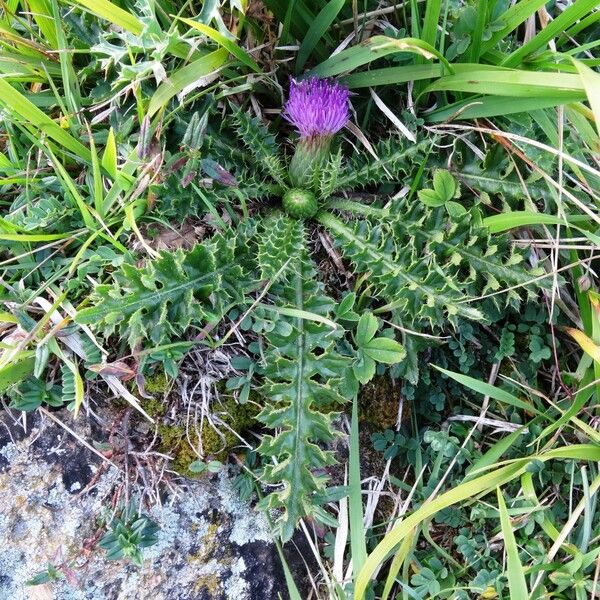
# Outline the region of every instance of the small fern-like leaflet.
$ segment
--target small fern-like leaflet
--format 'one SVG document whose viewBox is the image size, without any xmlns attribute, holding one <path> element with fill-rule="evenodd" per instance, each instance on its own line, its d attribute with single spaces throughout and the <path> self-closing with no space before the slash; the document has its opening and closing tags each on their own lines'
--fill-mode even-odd
<svg viewBox="0 0 600 600">
<path fill-rule="evenodd" d="M 276 321 L 284 320 L 289 327 L 277 327 L 266 335 L 267 347 L 262 372 L 264 383 L 259 390 L 269 401 L 258 418 L 268 427 L 274 430 L 274 434 L 265 436 L 258 450 L 264 456 L 277 462 L 265 468 L 262 479 L 267 482 L 277 484 L 283 483 L 283 487 L 266 498 L 266 506 L 285 509 L 278 521 L 279 532 L 285 541 L 291 537 L 298 521 L 302 516 L 324 517 L 323 511 L 314 503 L 314 494 L 323 490 L 327 477 L 317 472 L 334 462 L 331 452 L 323 450 L 318 444 L 330 441 L 334 436 L 331 420 L 335 406 L 344 401 L 343 385 L 350 377 L 350 359 L 336 352 L 336 342 L 344 333 L 341 328 L 334 329 L 315 319 L 282 315 Z M 304 224 L 282 217 L 272 224 L 269 248 L 273 251 L 272 238 L 287 240 L 286 250 L 291 252 L 289 263 L 282 277 L 271 289 L 270 298 L 276 307 L 294 310 L 303 315 L 311 313 L 320 317 L 330 317 L 335 303 L 323 293 L 323 286 L 315 280 L 315 271 L 306 249 Z"/>
</svg>

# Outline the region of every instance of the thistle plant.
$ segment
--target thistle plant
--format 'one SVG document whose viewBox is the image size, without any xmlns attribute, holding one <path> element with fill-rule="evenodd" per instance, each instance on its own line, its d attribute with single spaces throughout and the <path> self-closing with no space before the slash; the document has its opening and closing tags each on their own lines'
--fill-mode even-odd
<svg viewBox="0 0 600 600">
<path fill-rule="evenodd" d="M 232 326 L 247 331 L 252 361 L 230 387 L 253 386 L 265 401 L 258 419 L 267 429 L 258 450 L 264 461 L 258 477 L 273 490 L 266 498 L 263 506 L 279 509 L 279 530 L 284 540 L 290 538 L 299 519 L 308 516 L 329 523 L 331 519 L 321 505 L 326 497 L 327 469 L 335 460 L 328 446 L 336 435 L 336 412 L 385 365 L 398 363 L 411 382 L 419 378 L 414 336 L 459 326 L 463 320 L 486 321 L 485 311 L 473 306 L 470 300 L 504 286 L 512 291 L 487 301 L 497 309 L 502 301 L 516 305 L 535 273 L 527 269 L 523 254 L 500 235 L 491 240 L 474 197 L 468 197 L 465 207 L 428 206 L 415 197 L 400 198 L 378 192 L 379 186 L 400 187 L 426 162 L 427 142 L 406 145 L 395 135 L 376 146 L 377 160 L 366 154 L 345 161 L 336 135 L 349 120 L 349 92 L 335 81 L 310 79 L 291 83 L 290 96 L 282 114 L 300 134 L 288 167 L 274 135 L 259 121 L 235 106 L 218 136 L 207 132 L 201 158 L 235 173 L 236 186 L 217 184 L 201 192 L 210 203 L 232 207 L 236 201 L 244 210 L 231 210 L 232 224 L 215 224 L 215 233 L 188 251 L 163 252 L 139 266 L 133 259 L 114 272 L 112 283 L 96 286 L 91 305 L 79 311 L 76 320 L 103 330 L 106 336 L 116 332 L 137 352 L 144 343 L 153 347 L 169 344 L 208 324 L 224 338 L 207 341 L 216 347 L 224 343 Z M 327 233 L 356 282 L 352 290 L 328 290 L 311 255 L 321 248 L 309 241 L 317 229 Z M 230 122 L 243 146 L 225 141 Z M 370 203 L 356 200 L 364 189 L 374 192 Z M 456 199 L 460 192 L 455 185 L 452 196 Z"/>
<path fill-rule="evenodd" d="M 289 166 L 289 179 L 293 186 L 300 188 L 310 188 L 314 186 L 322 169 L 328 160 L 333 137 L 345 126 L 349 119 L 349 91 L 337 82 L 324 79 L 310 78 L 299 82 L 292 80 L 288 100 L 285 106 L 283 115 L 297 130 L 299 135 L 294 154 Z"/>
</svg>

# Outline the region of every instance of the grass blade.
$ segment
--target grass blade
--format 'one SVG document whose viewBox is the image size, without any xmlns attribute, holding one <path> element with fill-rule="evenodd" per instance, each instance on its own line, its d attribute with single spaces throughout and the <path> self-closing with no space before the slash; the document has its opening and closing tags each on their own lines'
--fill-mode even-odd
<svg viewBox="0 0 600 600">
<path fill-rule="evenodd" d="M 302 70 L 313 50 L 335 19 L 338 14 L 345 4 L 345 0 L 330 0 L 330 2 L 320 11 L 312 24 L 303 40 L 298 53 L 296 65 L 296 72 L 298 73 Z"/>
<path fill-rule="evenodd" d="M 397 39 L 385 36 L 374 36 L 360 46 L 356 46 L 343 51 L 325 61 L 313 69 L 309 74 L 325 77 L 334 76 L 344 72 L 351 71 L 358 67 L 369 63 L 377 59 L 396 53 L 409 53 L 431 60 L 438 59 L 448 73 L 454 73 L 454 67 L 437 50 L 430 45 L 417 38 L 407 38 Z"/>
<path fill-rule="evenodd" d="M 143 23 L 134 16 L 108 0 L 74 0 L 75 3 L 81 5 L 89 11 L 102 19 L 106 20 L 136 35 L 140 35 L 144 28 Z"/>
<path fill-rule="evenodd" d="M 546 4 L 545 0 L 521 0 L 523 1 L 517 2 L 508 9 L 504 15 L 502 20 L 504 27 L 493 34 L 488 41 L 482 43 L 481 48 L 481 54 L 495 47 L 500 41 L 504 39 L 539 9 Z"/>
<path fill-rule="evenodd" d="M 89 149 L 82 144 L 62 128 L 11 85 L 3 79 L 0 79 L 0 105 L 4 105 L 7 109 L 23 118 L 27 123 L 48 136 L 61 145 L 75 154 L 81 159 L 87 162 L 91 161 L 91 155 Z"/>
<path fill-rule="evenodd" d="M 516 211 L 512 212 L 508 212 L 495 215 L 485 218 L 483 222 L 485 226 L 489 229 L 491 233 L 499 233 L 507 231 L 511 229 L 525 226 L 546 224 L 555 225 L 565 225 L 565 220 L 557 216 L 530 211 Z"/>
<path fill-rule="evenodd" d="M 501 467 L 492 472 L 481 476 L 466 483 L 461 484 L 437 497 L 414 512 L 394 527 L 381 541 L 367 559 L 363 568 L 356 579 L 355 588 L 355 600 L 364 600 L 367 587 L 372 576 L 375 572 L 400 543 L 424 520 L 447 507 L 482 493 L 487 493 L 518 476 L 525 468 L 530 459 L 524 459 L 513 464 Z"/>
<path fill-rule="evenodd" d="M 349 470 L 349 499 L 350 533 L 351 552 L 354 577 L 356 577 L 362 568 L 366 560 L 367 555 L 366 546 L 366 533 L 364 527 L 364 518 L 362 502 L 360 467 L 360 456 L 358 422 L 358 402 L 356 394 L 353 399 L 350 441 Z"/>
<path fill-rule="evenodd" d="M 519 399 L 515 396 L 503 390 L 480 380 L 433 365 L 439 371 L 445 374 L 456 381 L 478 393 L 489 396 L 500 402 L 519 408 L 529 412 L 540 414 L 538 410 L 530 404 Z"/>
<path fill-rule="evenodd" d="M 21 352 L 18 358 L 7 365 L 0 368 L 0 393 L 4 392 L 13 385 L 21 381 L 33 373 L 35 363 L 35 359 L 32 352 Z"/>
<path fill-rule="evenodd" d="M 187 87 L 197 82 L 217 70 L 224 64 L 227 59 L 228 53 L 227 49 L 221 48 L 196 60 L 176 71 L 170 76 L 168 81 L 161 84 L 151 98 L 148 109 L 148 116 L 151 117 L 164 107 L 172 98 L 181 92 Z"/>
<path fill-rule="evenodd" d="M 498 504 L 501 526 L 507 558 L 507 571 L 510 594 L 511 598 L 519 598 L 525 600 L 529 596 L 522 564 L 521 563 L 514 533 L 511 524 L 504 498 L 498 486 L 497 491 Z"/>
<path fill-rule="evenodd" d="M 47 44 L 53 49 L 58 49 L 58 42 L 51 9 L 47 0 L 27 0 L 27 4 L 32 14 L 34 19 L 40 30 Z"/>
<path fill-rule="evenodd" d="M 600 136 L 600 74 L 594 71 L 577 59 L 571 59 L 576 67 L 581 78 L 582 83 L 586 92 L 588 101 L 593 112 L 597 130 Z"/>
<path fill-rule="evenodd" d="M 260 72 L 261 70 L 257 64 L 248 54 L 248 53 L 231 40 L 226 37 L 216 30 L 201 23 L 185 18 L 178 18 L 189 26 L 199 31 L 220 45 L 241 62 L 256 72 Z"/>
<path fill-rule="evenodd" d="M 559 106 L 571 102 L 563 96 L 525 97 L 480 96 L 450 105 L 444 106 L 428 114 L 426 118 L 427 122 L 438 122 L 453 119 L 471 119 L 506 115 Z"/>
<path fill-rule="evenodd" d="M 551 40 L 561 34 L 598 5 L 598 0 L 577 0 L 562 12 L 536 35 L 528 42 L 521 46 L 507 57 L 501 64 L 505 66 L 513 67 L 521 64 L 526 57 L 543 47 Z"/>
<path fill-rule="evenodd" d="M 473 70 L 443 77 L 431 84 L 424 90 L 424 94 L 434 91 L 456 91 L 497 96 L 523 97 L 527 98 L 536 97 L 563 97 L 567 101 L 573 101 L 585 99 L 585 89 L 581 79 L 578 75 L 536 72 L 520 70 L 501 70 L 487 69 L 483 70 Z"/>
<path fill-rule="evenodd" d="M 439 496 L 430 502 L 422 506 L 395 526 L 379 543 L 372 553 L 368 556 L 364 566 L 356 579 L 354 600 L 364 600 L 367 587 L 371 578 L 374 574 L 403 540 L 422 522 L 443 509 L 470 498 L 483 494 L 488 493 L 505 484 L 524 473 L 529 463 L 534 460 L 546 461 L 556 459 L 590 460 L 594 461 L 600 459 L 600 446 L 583 444 L 560 447 L 540 454 L 517 460 L 508 465 L 500 467 L 494 471 L 460 484 Z"/>
</svg>

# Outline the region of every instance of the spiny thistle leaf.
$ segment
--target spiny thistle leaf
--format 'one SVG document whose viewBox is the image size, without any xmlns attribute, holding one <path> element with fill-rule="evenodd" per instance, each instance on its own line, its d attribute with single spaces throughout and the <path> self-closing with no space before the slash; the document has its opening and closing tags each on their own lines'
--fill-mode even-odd
<svg viewBox="0 0 600 600">
<path fill-rule="evenodd" d="M 251 117 L 247 112 L 232 105 L 233 111 L 233 117 L 236 124 L 237 133 L 239 137 L 256 160 L 258 166 L 268 173 L 279 185 L 286 186 L 287 174 L 284 166 L 279 156 L 279 150 L 274 135 L 270 133 L 265 125 L 256 117 Z"/>
<path fill-rule="evenodd" d="M 450 276 L 470 296 L 480 296 L 506 288 L 506 292 L 499 299 L 518 306 L 521 296 L 535 294 L 539 286 L 545 286 L 544 280 L 533 285 L 532 280 L 545 272 L 540 268 L 525 268 L 524 253 L 509 243 L 509 238 L 504 235 L 492 236 L 482 224 L 481 216 L 477 207 L 459 217 L 449 219 L 444 210 L 430 210 L 418 202 L 404 211 L 395 203 L 390 210 L 392 216 L 389 220 L 393 236 L 399 240 L 408 239 L 402 242 L 415 248 L 415 252 L 433 263 Z"/>
<path fill-rule="evenodd" d="M 110 335 L 118 328 L 120 336 L 127 339 L 131 348 L 140 340 L 147 339 L 158 345 L 173 336 L 183 333 L 191 323 L 215 318 L 215 304 L 209 297 L 219 287 L 223 266 L 217 269 L 214 254 L 207 246 L 198 245 L 191 251 L 161 252 L 158 258 L 139 268 L 126 263 L 114 275 L 114 283 L 110 285 L 97 285 L 94 291 L 95 305 L 78 312 L 76 321 L 81 324 L 94 324 L 102 327 Z"/>
<path fill-rule="evenodd" d="M 264 221 L 258 248 L 258 262 L 261 274 L 261 279 L 270 279 L 278 274 L 289 262 L 291 257 L 296 256 L 302 249 L 304 242 L 304 232 L 301 223 L 280 214 Z"/>
<path fill-rule="evenodd" d="M 431 326 L 441 326 L 446 319 L 456 323 L 456 317 L 479 320 L 483 319 L 483 315 L 476 309 L 461 301 L 467 298 L 452 278 L 420 256 L 413 247 L 404 240 L 396 238 L 385 224 L 374 224 L 367 220 L 359 220 L 350 227 L 329 213 L 321 213 L 319 219 L 335 238 L 343 253 L 356 267 L 360 273 L 370 272 L 369 282 L 373 284 L 376 290 L 390 307 L 405 314 L 408 322 L 423 320 L 429 322 Z"/>
<path fill-rule="evenodd" d="M 338 179 L 342 170 L 343 156 L 340 148 L 337 153 L 333 155 L 325 165 L 320 175 L 319 189 L 320 193 L 320 197 L 325 199 L 332 195 L 334 191 L 338 188 Z"/>
<path fill-rule="evenodd" d="M 361 153 L 349 161 L 338 178 L 335 189 L 361 189 L 371 185 L 375 185 L 392 180 L 397 180 L 405 176 L 418 166 L 423 159 L 432 142 L 426 140 L 415 144 L 405 145 L 398 137 L 391 137 L 375 146 L 375 153 L 379 156 L 377 160 L 369 154 Z"/>
<path fill-rule="evenodd" d="M 335 349 L 335 342 L 344 334 L 342 329 L 333 329 L 316 320 L 279 316 L 289 324 L 288 328 L 277 328 L 266 335 L 268 344 L 265 354 L 265 364 L 262 370 L 265 382 L 259 391 L 270 400 L 258 417 L 267 427 L 277 431 L 273 436 L 265 436 L 258 450 L 264 457 L 276 458 L 277 464 L 265 466 L 263 478 L 266 482 L 280 484 L 284 487 L 265 498 L 265 506 L 285 509 L 278 522 L 280 534 L 284 540 L 290 539 L 298 520 L 306 515 L 319 516 L 319 511 L 315 506 L 313 495 L 323 490 L 327 477 L 315 472 L 334 462 L 331 452 L 322 450 L 318 443 L 331 441 L 334 435 L 331 423 L 333 407 L 344 400 L 342 393 L 342 382 L 351 378 L 350 359 L 339 354 Z M 297 250 L 282 282 L 273 286 L 271 298 L 279 306 L 313 313 L 325 317 L 331 316 L 335 303 L 323 294 L 323 286 L 315 281 L 315 272 L 303 246 Z M 294 223 L 293 228 L 303 234 L 302 223 Z"/>
<path fill-rule="evenodd" d="M 443 208 L 429 209 L 418 201 L 405 210 L 397 202 L 380 217 L 360 220 L 349 227 L 328 213 L 322 213 L 319 218 L 335 237 L 344 255 L 354 263 L 358 271 L 371 273 L 370 281 L 391 310 L 398 310 L 406 323 L 425 319 L 432 326 L 443 326 L 446 319 L 456 324 L 456 317 L 478 320 L 483 318 L 482 313 L 470 305 L 467 300 L 505 289 L 505 293 L 493 298 L 518 305 L 522 294 L 534 294 L 540 284 L 531 282 L 544 270 L 525 268 L 524 255 L 509 245 L 507 236 L 491 236 L 482 223 L 477 207 L 459 218 L 450 219 Z"/>
<path fill-rule="evenodd" d="M 108 336 L 118 330 L 120 336 L 127 339 L 132 349 L 141 340 L 149 340 L 156 345 L 167 342 L 174 337 L 183 335 L 190 325 L 198 326 L 207 322 L 214 322 L 221 318 L 230 303 L 243 303 L 245 293 L 256 285 L 251 274 L 255 266 L 253 239 L 256 234 L 256 223 L 250 218 L 234 231 L 229 230 L 215 234 L 209 242 L 197 245 L 190 251 L 177 250 L 173 252 L 162 251 L 155 260 L 148 260 L 142 268 L 126 263 L 113 274 L 113 283 L 96 286 L 92 300 L 95 305 L 80 310 L 75 318 L 77 323 L 99 326 Z"/>
<path fill-rule="evenodd" d="M 509 164 L 494 165 L 490 164 L 484 164 L 472 158 L 456 167 L 453 173 L 461 182 L 480 193 L 485 193 L 495 196 L 500 196 L 506 201 L 517 199 L 527 199 L 553 201 L 553 193 L 550 186 L 543 180 L 531 181 L 523 181 Z M 569 190 L 574 192 L 578 195 L 575 190 Z"/>
</svg>

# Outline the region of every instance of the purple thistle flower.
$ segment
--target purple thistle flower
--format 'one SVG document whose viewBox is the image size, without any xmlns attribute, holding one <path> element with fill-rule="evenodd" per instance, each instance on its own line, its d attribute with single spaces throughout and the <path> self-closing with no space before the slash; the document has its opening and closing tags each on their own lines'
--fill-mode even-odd
<svg viewBox="0 0 600 600">
<path fill-rule="evenodd" d="M 345 126 L 349 119 L 349 92 L 347 88 L 333 80 L 312 77 L 298 82 L 292 78 L 290 87 L 289 98 L 285 106 L 283 114 L 284 118 L 294 125 L 302 138 L 309 138 L 317 136 L 332 136 Z"/>
</svg>

